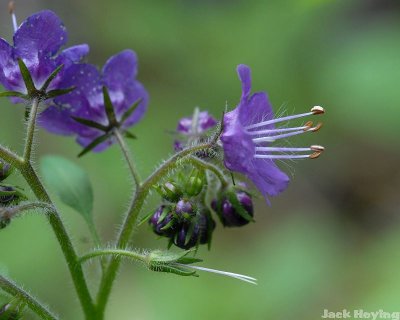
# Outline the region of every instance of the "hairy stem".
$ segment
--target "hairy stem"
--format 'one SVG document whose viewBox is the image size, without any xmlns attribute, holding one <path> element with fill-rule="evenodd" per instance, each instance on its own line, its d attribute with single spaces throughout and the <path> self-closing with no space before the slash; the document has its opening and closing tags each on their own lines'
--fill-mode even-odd
<svg viewBox="0 0 400 320">
<path fill-rule="evenodd" d="M 70 238 L 67 233 L 62 221 L 57 211 L 53 210 L 54 211 L 47 215 L 50 225 L 51 225 L 59 243 L 67 263 L 76 290 L 83 309 L 87 319 L 95 319 L 95 309 L 85 278 L 82 267 L 78 261 L 78 257 L 75 251 Z M 38 199 L 53 206 L 53 205 L 45 189 L 41 183 L 36 173 L 30 163 L 26 163 L 21 173 Z"/>
<path fill-rule="evenodd" d="M 31 156 L 35 131 L 36 123 L 37 116 L 39 107 L 39 102 L 38 98 L 34 98 L 30 109 L 29 118 L 27 126 L 26 138 L 24 152 L 23 158 L 25 162 L 29 162 L 31 158 Z"/>
<path fill-rule="evenodd" d="M 95 307 L 88 288 L 82 267 L 78 261 L 78 257 L 72 244 L 71 240 L 57 211 L 54 209 L 47 217 L 59 243 L 65 258 L 83 310 L 87 319 L 96 319 L 95 314 Z M 30 111 L 30 115 L 27 126 L 27 131 L 23 158 L 3 147 L 0 147 L 0 158 L 16 167 L 20 172 L 32 190 L 38 200 L 48 204 L 53 207 L 55 207 L 32 166 L 31 160 L 32 146 L 34 141 L 34 137 L 39 104 L 39 100 L 35 98 L 32 103 L 32 107 Z"/>
<path fill-rule="evenodd" d="M 190 155 L 199 151 L 210 149 L 215 145 L 215 139 L 209 143 L 194 146 L 183 150 L 176 154 L 166 161 L 137 188 L 135 195 L 127 213 L 116 244 L 116 248 L 124 249 L 127 245 L 131 236 L 142 208 L 151 188 L 163 178 L 170 170 L 174 169 L 179 162 L 185 160 Z M 115 278 L 120 264 L 120 259 L 117 257 L 112 257 L 106 272 L 103 276 L 100 286 L 97 298 L 97 313 L 98 320 L 103 319 L 105 307 Z"/>
<path fill-rule="evenodd" d="M 15 297 L 21 300 L 35 313 L 42 319 L 49 320 L 57 320 L 58 318 L 48 310 L 46 306 L 43 305 L 39 302 L 27 292 L 20 287 L 12 281 L 8 279 L 1 275 L 0 276 L 0 286 L 2 290 Z"/>
<path fill-rule="evenodd" d="M 9 219 L 10 219 L 14 217 L 22 212 L 34 209 L 41 209 L 47 212 L 45 213 L 54 211 L 55 209 L 53 206 L 47 203 L 41 202 L 26 202 L 19 205 L 12 207 L 8 207 L 0 208 L 0 221 L 2 218 Z"/>
<path fill-rule="evenodd" d="M 80 263 L 82 263 L 88 260 L 98 257 L 102 257 L 110 255 L 115 256 L 125 256 L 133 259 L 138 261 L 145 262 L 147 257 L 146 255 L 142 254 L 132 251 L 117 249 L 103 249 L 99 250 L 96 250 L 84 255 L 80 258 Z"/>
<path fill-rule="evenodd" d="M 121 133 L 118 129 L 114 129 L 114 135 L 116 138 L 121 149 L 121 151 L 128 165 L 131 174 L 137 187 L 139 187 L 141 180 L 140 176 L 136 168 L 134 161 L 133 161 L 127 145 Z"/>
<path fill-rule="evenodd" d="M 222 174 L 221 169 L 211 163 L 207 162 L 195 157 L 190 157 L 189 162 L 195 166 L 199 168 L 207 170 L 212 172 L 220 181 L 223 188 L 227 186 L 228 184 L 223 173 Z"/>
</svg>

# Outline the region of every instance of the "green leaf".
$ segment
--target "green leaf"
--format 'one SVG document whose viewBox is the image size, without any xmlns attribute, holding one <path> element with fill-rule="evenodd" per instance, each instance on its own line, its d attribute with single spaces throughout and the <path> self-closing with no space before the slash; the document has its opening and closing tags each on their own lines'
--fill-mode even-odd
<svg viewBox="0 0 400 320">
<path fill-rule="evenodd" d="M 95 148 L 97 146 L 107 140 L 112 134 L 113 133 L 109 132 L 97 138 L 93 141 L 78 154 L 78 157 L 80 157 L 84 155 Z"/>
<path fill-rule="evenodd" d="M 27 89 L 29 95 L 34 93 L 35 91 L 36 93 L 36 88 L 34 84 L 33 80 L 29 71 L 22 59 L 19 58 L 18 61 L 20 71 L 24 82 Z"/>
<path fill-rule="evenodd" d="M 72 116 L 70 117 L 79 123 L 86 126 L 90 127 L 106 132 L 108 131 L 108 127 L 101 124 L 88 119 L 77 117 Z"/>
<path fill-rule="evenodd" d="M 120 124 L 123 124 L 132 114 L 136 109 L 142 100 L 140 97 L 138 100 L 134 102 L 134 103 L 122 116 L 120 122 Z"/>
<path fill-rule="evenodd" d="M 64 66 L 65 65 L 61 64 L 55 69 L 47 79 L 40 90 L 40 91 L 45 92 L 50 84 L 61 70 Z"/>
<path fill-rule="evenodd" d="M 58 195 L 62 202 L 74 209 L 81 214 L 89 226 L 90 229 L 93 233 L 94 224 L 92 216 L 93 202 L 93 190 L 87 173 L 81 168 L 71 161 L 59 156 L 46 156 L 41 159 L 40 167 L 45 181 L 49 188 Z"/>
<path fill-rule="evenodd" d="M 27 95 L 20 92 L 14 91 L 5 91 L 0 93 L 0 97 L 16 97 L 24 99 L 28 99 Z"/>
<path fill-rule="evenodd" d="M 52 90 L 46 93 L 45 95 L 45 99 L 48 99 L 55 98 L 55 97 L 67 94 L 71 92 L 76 88 L 74 87 L 69 87 L 71 88 L 62 89 L 58 89 Z"/>
<path fill-rule="evenodd" d="M 118 126 L 118 122 L 117 122 L 115 114 L 113 105 L 110 98 L 108 90 L 104 85 L 103 88 L 103 94 L 105 109 L 110 125 L 114 126 Z"/>
</svg>

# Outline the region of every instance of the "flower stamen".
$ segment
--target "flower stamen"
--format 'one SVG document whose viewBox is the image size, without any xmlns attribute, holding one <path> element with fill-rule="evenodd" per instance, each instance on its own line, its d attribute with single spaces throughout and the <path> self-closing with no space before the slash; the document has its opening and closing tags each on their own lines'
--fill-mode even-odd
<svg viewBox="0 0 400 320">
<path fill-rule="evenodd" d="M 305 148 L 280 147 L 255 147 L 257 153 L 254 156 L 254 158 L 263 159 L 300 159 L 307 158 L 314 159 L 319 157 L 324 150 L 324 147 L 319 145 L 312 145 L 311 147 Z M 258 153 L 261 152 L 290 152 L 294 153 L 301 152 L 305 152 L 307 151 L 314 151 L 310 154 L 270 154 Z"/>
<path fill-rule="evenodd" d="M 301 130 L 308 131 L 313 126 L 313 122 L 312 121 L 308 121 L 302 126 L 298 127 L 286 128 L 268 129 L 257 131 L 248 131 L 247 133 L 251 135 L 258 135 L 271 133 L 288 132 L 292 131 Z"/>
<path fill-rule="evenodd" d="M 15 3 L 14 1 L 10 1 L 8 5 L 8 9 L 10 16 L 11 14 L 12 21 L 14 32 L 16 32 L 18 28 L 18 26 L 16 16 L 14 10 L 15 12 Z"/>
<path fill-rule="evenodd" d="M 318 123 L 317 126 L 310 128 L 309 127 L 305 129 L 300 130 L 284 134 L 277 135 L 273 136 L 268 136 L 256 138 L 252 139 L 255 144 L 265 142 L 271 142 L 281 139 L 296 135 L 302 134 L 308 132 L 315 132 L 319 130 L 322 126 L 322 123 Z"/>
<path fill-rule="evenodd" d="M 317 115 L 326 113 L 325 112 L 324 108 L 320 106 L 314 106 L 311 110 L 310 112 L 294 115 L 273 119 L 252 124 L 246 127 L 247 130 L 264 126 L 272 124 L 295 119 L 312 115 Z"/>
</svg>

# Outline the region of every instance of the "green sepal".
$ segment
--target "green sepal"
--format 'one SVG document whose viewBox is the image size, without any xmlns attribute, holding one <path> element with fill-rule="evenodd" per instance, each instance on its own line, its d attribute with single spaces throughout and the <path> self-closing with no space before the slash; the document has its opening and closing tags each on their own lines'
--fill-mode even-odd
<svg viewBox="0 0 400 320">
<path fill-rule="evenodd" d="M 182 266 L 174 265 L 165 265 L 161 264 L 159 265 L 155 265 L 150 267 L 150 270 L 158 272 L 162 272 L 171 273 L 181 276 L 193 276 L 198 277 L 198 274 L 197 276 L 196 271 L 189 270 L 186 268 Z"/>
<path fill-rule="evenodd" d="M 120 124 L 123 124 L 132 114 L 136 109 L 142 100 L 142 98 L 139 98 L 138 100 L 134 102 L 134 103 L 122 116 L 120 122 Z"/>
<path fill-rule="evenodd" d="M 126 138 L 133 139 L 137 139 L 136 135 L 135 135 L 128 131 L 125 131 L 124 134 Z"/>
<path fill-rule="evenodd" d="M 61 64 L 55 69 L 47 79 L 41 88 L 40 91 L 45 92 L 47 92 L 46 91 L 50 84 L 61 70 L 64 66 L 65 65 Z"/>
<path fill-rule="evenodd" d="M 157 224 L 161 223 L 167 216 L 170 211 L 168 207 L 165 207 L 157 222 Z"/>
<path fill-rule="evenodd" d="M 35 86 L 31 75 L 28 69 L 22 59 L 19 58 L 18 61 L 19 68 L 25 85 L 29 96 L 33 96 L 36 92 L 37 90 Z"/>
<path fill-rule="evenodd" d="M 50 91 L 45 93 L 45 99 L 50 99 L 63 95 L 67 94 L 73 91 L 77 87 L 69 87 L 71 88 L 62 89 L 58 89 L 52 90 Z"/>
<path fill-rule="evenodd" d="M 226 195 L 229 201 L 240 216 L 248 221 L 255 222 L 254 218 L 243 208 L 238 199 L 235 192 L 232 192 L 230 191 L 226 193 Z"/>
<path fill-rule="evenodd" d="M 103 135 L 102 135 L 94 140 L 78 154 L 78 157 L 81 157 L 87 153 L 92 150 L 97 146 L 105 141 L 109 138 L 110 138 L 112 134 L 113 133 L 109 132 Z"/>
<path fill-rule="evenodd" d="M 0 320 L 18 320 L 22 319 L 22 314 L 24 307 L 25 309 L 25 304 L 17 298 L 3 305 L 0 309 Z"/>
<path fill-rule="evenodd" d="M 111 101 L 108 90 L 104 85 L 102 89 L 103 91 L 103 95 L 105 110 L 111 127 L 117 127 L 118 125 L 118 121 L 117 123 L 116 116 L 114 111 L 114 107 Z"/>
<path fill-rule="evenodd" d="M 110 129 L 108 127 L 101 124 L 88 119 L 72 116 L 71 117 L 72 119 L 81 124 L 89 127 L 97 129 L 102 131 L 106 132 Z"/>
<path fill-rule="evenodd" d="M 155 210 L 153 210 L 143 216 L 137 224 L 137 226 L 140 226 L 144 223 L 149 220 L 152 215 L 154 214 Z"/>
<path fill-rule="evenodd" d="M 183 257 L 176 261 L 177 263 L 186 264 L 191 264 L 199 262 L 203 262 L 203 260 L 198 258 L 190 257 Z"/>
<path fill-rule="evenodd" d="M 0 93 L 0 97 L 16 97 L 21 98 L 27 100 L 29 99 L 27 95 L 23 93 L 15 91 L 5 91 Z"/>
<path fill-rule="evenodd" d="M 165 225 L 165 226 L 160 229 L 162 231 L 168 230 L 170 228 L 174 226 L 175 222 L 173 219 L 172 220 Z"/>
</svg>

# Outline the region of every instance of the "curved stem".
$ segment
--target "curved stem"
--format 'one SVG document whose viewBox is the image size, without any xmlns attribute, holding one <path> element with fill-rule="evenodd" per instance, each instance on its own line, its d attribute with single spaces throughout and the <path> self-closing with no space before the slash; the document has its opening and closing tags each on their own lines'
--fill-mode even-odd
<svg viewBox="0 0 400 320">
<path fill-rule="evenodd" d="M 224 175 L 218 167 L 212 164 L 195 157 L 190 157 L 189 162 L 198 167 L 204 169 L 208 170 L 215 174 L 216 177 L 220 180 L 222 187 L 226 187 L 228 184 L 228 182 L 226 180 Z"/>
<path fill-rule="evenodd" d="M 127 245 L 131 236 L 141 210 L 151 188 L 181 161 L 188 157 L 189 155 L 202 150 L 206 150 L 213 147 L 216 139 L 213 139 L 210 143 L 202 144 L 185 149 L 176 154 L 166 161 L 137 188 L 135 195 L 126 215 L 125 220 L 121 229 L 116 245 L 117 248 L 125 248 Z M 120 259 L 112 257 L 108 267 L 102 278 L 97 298 L 97 315 L 99 320 L 103 319 L 105 307 L 118 269 L 120 264 Z"/>
<path fill-rule="evenodd" d="M 114 129 L 114 134 L 117 140 L 122 152 L 125 159 L 128 165 L 131 174 L 137 187 L 141 184 L 141 179 L 134 162 L 131 157 L 131 152 L 130 154 L 129 149 L 121 133 L 118 129 Z"/>
<path fill-rule="evenodd" d="M 21 168 L 24 162 L 23 159 L 13 152 L 6 148 L 2 146 L 0 146 L 0 158 L 13 166 L 14 166 L 17 168 Z"/>
<path fill-rule="evenodd" d="M 41 202 L 28 202 L 12 207 L 8 207 L 0 208 L 0 221 L 2 218 L 9 219 L 10 219 L 22 212 L 25 211 L 35 209 L 43 209 L 48 212 L 52 212 L 56 209 L 53 206 L 47 203 Z"/>
<path fill-rule="evenodd" d="M 58 318 L 54 315 L 43 305 L 39 302 L 27 292 L 18 286 L 12 281 L 0 275 L 0 286 L 2 290 L 15 297 L 22 300 L 26 305 L 42 319 L 49 320 L 57 320 Z"/>
<path fill-rule="evenodd" d="M 129 251 L 120 249 L 103 249 L 99 250 L 96 250 L 84 255 L 79 259 L 80 263 L 82 263 L 88 260 L 92 259 L 96 257 L 103 257 L 108 255 L 119 256 L 126 256 L 135 260 L 142 261 L 140 262 L 145 262 L 146 260 L 146 256 L 133 251 Z"/>
<path fill-rule="evenodd" d="M 32 102 L 32 105 L 30 109 L 28 125 L 27 124 L 27 129 L 25 145 L 23 158 L 25 162 L 29 162 L 31 157 L 34 136 L 36 124 L 36 120 L 38 112 L 39 106 L 39 102 L 38 98 L 34 98 Z"/>
<path fill-rule="evenodd" d="M 50 225 L 51 225 L 59 243 L 65 258 L 74 284 L 83 309 L 87 319 L 95 319 L 95 308 L 86 281 L 82 268 L 78 261 L 78 257 L 76 253 L 57 210 L 53 210 L 51 213 L 47 215 Z M 39 200 L 47 203 L 53 205 L 45 189 L 41 183 L 36 173 L 30 163 L 26 163 L 26 165 L 21 172 L 21 173 L 31 188 L 35 195 Z"/>
</svg>

